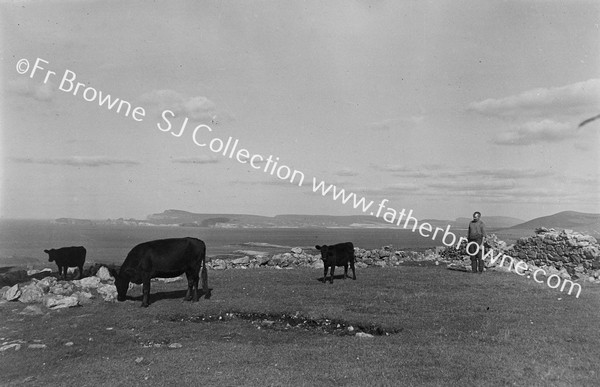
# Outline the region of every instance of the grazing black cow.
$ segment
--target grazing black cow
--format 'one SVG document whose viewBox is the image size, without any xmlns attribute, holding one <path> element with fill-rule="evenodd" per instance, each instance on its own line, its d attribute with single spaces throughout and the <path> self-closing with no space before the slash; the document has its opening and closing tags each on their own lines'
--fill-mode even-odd
<svg viewBox="0 0 600 387">
<path fill-rule="evenodd" d="M 159 277 L 164 278 L 177 277 L 185 272 L 188 282 L 188 288 L 184 300 L 198 301 L 199 297 L 198 291 L 199 273 L 201 269 L 203 292 L 206 298 L 210 297 L 207 280 L 207 271 L 205 261 L 206 247 L 204 242 L 195 238 L 187 237 L 156 240 L 139 244 L 132 249 L 127 256 L 118 273 L 113 272 L 118 295 L 117 298 L 120 302 L 125 300 L 130 282 L 143 285 L 142 307 L 149 306 L 150 282 L 151 278 Z"/>
<path fill-rule="evenodd" d="M 85 262 L 86 254 L 86 249 L 82 246 L 74 246 L 70 247 L 64 247 L 57 249 L 44 250 L 49 256 L 49 262 L 55 261 L 58 267 L 59 277 L 66 279 L 68 267 L 77 267 L 79 271 L 78 278 L 81 279 L 83 272 L 83 266 Z"/>
<path fill-rule="evenodd" d="M 341 243 L 329 246 L 325 245 L 321 246 L 317 245 L 316 249 L 321 251 L 321 254 L 324 265 L 324 273 L 323 282 L 325 283 L 329 266 L 331 269 L 330 283 L 333 283 L 335 266 L 344 267 L 344 279 L 348 277 L 348 264 L 353 271 L 353 279 L 356 280 L 355 268 L 354 264 L 355 260 L 354 251 L 354 247 L 352 242 L 347 242 L 345 243 Z"/>
</svg>

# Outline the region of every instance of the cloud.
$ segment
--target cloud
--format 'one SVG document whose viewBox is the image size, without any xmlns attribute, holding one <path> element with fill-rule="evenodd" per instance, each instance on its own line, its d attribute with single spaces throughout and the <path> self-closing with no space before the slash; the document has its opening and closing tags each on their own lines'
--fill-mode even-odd
<svg viewBox="0 0 600 387">
<path fill-rule="evenodd" d="M 220 160 L 216 158 L 208 156 L 198 156 L 200 157 L 178 158 L 172 160 L 173 163 L 190 164 L 215 164 L 220 162 Z"/>
<path fill-rule="evenodd" d="M 94 167 L 114 165 L 126 165 L 124 166 L 138 165 L 140 162 L 124 159 L 113 159 L 101 156 L 73 156 L 66 158 L 12 158 L 11 160 L 18 163 L 29 164 L 59 165 L 68 166 L 79 167 L 83 166 L 88 167 Z"/>
<path fill-rule="evenodd" d="M 35 82 L 29 78 L 21 78 L 17 80 L 8 81 L 8 90 L 18 95 L 34 99 L 40 101 L 51 101 L 54 95 L 56 88 L 51 82 L 45 83 L 47 84 Z"/>
<path fill-rule="evenodd" d="M 187 97 L 173 90 L 164 89 L 162 90 L 156 90 L 143 94 L 139 99 L 144 103 L 161 111 L 168 110 L 172 111 L 177 115 L 183 115 L 191 119 L 209 121 L 213 123 L 217 123 L 224 120 L 231 120 L 232 116 L 228 113 L 224 112 L 218 112 L 215 103 L 204 96 L 199 96 Z"/>
<path fill-rule="evenodd" d="M 504 180 L 488 179 L 483 181 L 479 179 L 474 179 L 471 181 L 460 181 L 452 180 L 431 182 L 427 183 L 427 187 L 446 191 L 458 191 L 462 192 L 469 191 L 485 191 L 492 190 L 494 191 L 512 189 L 516 186 L 513 180 Z"/>
<path fill-rule="evenodd" d="M 495 179 L 529 179 L 549 176 L 552 172 L 533 169 L 514 169 L 508 168 L 492 169 L 450 168 L 437 164 L 424 164 L 413 167 L 408 167 L 404 165 L 372 165 L 371 167 L 379 171 L 390 172 L 392 176 L 408 178 L 435 179 L 465 178 L 484 179 L 492 178 Z"/>
<path fill-rule="evenodd" d="M 515 129 L 500 133 L 491 142 L 500 145 L 512 145 L 521 146 L 544 142 L 555 143 L 574 138 L 577 132 L 573 125 L 569 123 L 558 122 L 547 119 L 540 121 L 533 121 L 518 125 Z"/>
<path fill-rule="evenodd" d="M 259 186 L 265 186 L 286 187 L 284 188 L 293 187 L 298 188 L 297 183 L 292 183 L 288 180 L 274 179 L 273 180 L 247 181 L 243 181 L 237 180 L 231 183 L 236 184 L 244 185 Z"/>
<path fill-rule="evenodd" d="M 522 117 L 534 117 L 538 118 L 557 117 L 568 117 L 597 111 L 600 104 L 600 79 L 592 79 L 558 87 L 532 89 L 519 94 L 497 99 L 488 99 L 478 102 L 474 102 L 468 105 L 468 110 L 487 116 L 493 116 L 505 119 L 518 119 Z"/>
<path fill-rule="evenodd" d="M 387 119 L 367 124 L 367 127 L 372 130 L 381 131 L 385 131 L 393 129 L 410 129 L 415 127 L 422 123 L 424 119 L 424 116 L 410 116 L 412 117 L 399 118 Z"/>
<path fill-rule="evenodd" d="M 334 173 L 334 175 L 339 176 L 346 177 L 350 177 L 359 175 L 359 173 L 353 170 L 346 168 L 343 169 L 338 171 Z"/>
</svg>

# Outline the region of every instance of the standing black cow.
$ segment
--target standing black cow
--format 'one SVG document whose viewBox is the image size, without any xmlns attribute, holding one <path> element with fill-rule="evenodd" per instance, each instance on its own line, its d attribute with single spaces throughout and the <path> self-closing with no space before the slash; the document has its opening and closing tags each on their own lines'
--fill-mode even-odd
<svg viewBox="0 0 600 387">
<path fill-rule="evenodd" d="M 195 238 L 187 237 L 156 240 L 139 244 L 130 251 L 120 269 L 119 273 L 113 273 L 119 301 L 124 301 L 130 282 L 143 285 L 143 293 L 142 306 L 146 308 L 149 304 L 150 284 L 151 278 L 159 277 L 164 278 L 177 277 L 185 272 L 188 282 L 188 288 L 184 300 L 198 301 L 199 297 L 198 291 L 199 273 L 202 268 L 202 285 L 205 298 L 210 298 L 207 280 L 207 271 L 205 261 L 206 247 L 204 242 Z"/>
<path fill-rule="evenodd" d="M 73 246 L 71 247 L 65 247 L 57 249 L 44 250 L 49 256 L 49 262 L 55 261 L 58 267 L 59 277 L 66 279 L 67 273 L 67 269 L 70 267 L 77 267 L 79 271 L 78 278 L 81 279 L 83 272 L 83 266 L 85 262 L 86 254 L 86 249 L 82 246 Z"/>
<path fill-rule="evenodd" d="M 323 282 L 325 283 L 329 266 L 331 269 L 330 283 L 333 283 L 335 266 L 344 267 L 344 279 L 348 277 L 348 265 L 352 269 L 353 275 L 353 279 L 356 280 L 355 268 L 354 264 L 355 260 L 354 251 L 354 247 L 352 242 L 347 242 L 345 243 L 341 243 L 329 246 L 325 245 L 321 246 L 317 245 L 316 249 L 321 251 L 321 254 L 324 265 L 324 273 Z"/>
</svg>

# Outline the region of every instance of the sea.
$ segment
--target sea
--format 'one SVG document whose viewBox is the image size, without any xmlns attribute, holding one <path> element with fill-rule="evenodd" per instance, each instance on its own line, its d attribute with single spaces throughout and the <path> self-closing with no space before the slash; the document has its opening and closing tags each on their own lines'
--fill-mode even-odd
<svg viewBox="0 0 600 387">
<path fill-rule="evenodd" d="M 130 250 L 139 243 L 157 239 L 189 236 L 203 240 L 207 246 L 207 256 L 212 257 L 227 255 L 246 250 L 270 253 L 288 252 L 293 247 L 300 247 L 304 249 L 314 249 L 314 245 L 331 244 L 350 241 L 358 248 L 373 249 L 391 245 L 394 249 L 403 250 L 421 251 L 441 245 L 441 241 L 434 241 L 410 230 L 386 228 L 210 228 L 171 226 L 142 226 L 91 224 L 63 224 L 48 220 L 15 220 L 1 219 L 0 224 L 0 267 L 15 266 L 36 268 L 49 266 L 48 257 L 44 250 L 69 246 L 83 246 L 87 249 L 86 265 L 96 263 L 121 264 Z"/>
</svg>

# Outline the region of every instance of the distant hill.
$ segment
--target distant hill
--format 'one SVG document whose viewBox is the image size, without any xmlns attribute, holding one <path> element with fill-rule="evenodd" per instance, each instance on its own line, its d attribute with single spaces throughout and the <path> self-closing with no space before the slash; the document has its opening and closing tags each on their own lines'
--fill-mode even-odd
<svg viewBox="0 0 600 387">
<path fill-rule="evenodd" d="M 553 215 L 536 218 L 532 220 L 512 226 L 510 229 L 527 229 L 532 230 L 541 227 L 560 229 L 570 229 L 584 233 L 591 234 L 600 234 L 600 214 L 583 213 L 572 211 L 564 211 Z"/>
<path fill-rule="evenodd" d="M 273 217 L 241 214 L 203 214 L 171 209 L 158 214 L 148 215 L 146 222 L 154 224 L 206 227 L 287 227 L 296 228 L 319 227 L 354 227 L 358 228 L 397 227 L 380 218 L 368 215 L 333 216 L 329 215 L 309 215 L 287 214 L 277 215 Z M 493 229 L 509 227 L 524 222 L 520 219 L 500 216 L 488 216 L 483 219 L 488 228 Z M 426 221 L 435 227 L 445 228 L 449 225 L 456 229 L 465 229 L 470 221 L 470 218 L 459 218 L 455 220 L 419 219 L 419 224 Z"/>
<path fill-rule="evenodd" d="M 482 219 L 488 229 L 494 229 L 507 228 L 525 222 L 521 219 L 516 218 L 501 216 L 484 216 Z M 440 227 L 444 228 L 448 225 L 455 229 L 466 229 L 472 218 L 461 217 L 454 220 L 449 220 L 427 219 L 420 220 L 420 222 L 426 222 L 431 224 L 436 227 Z"/>
<path fill-rule="evenodd" d="M 70 224 L 96 224 L 146 226 L 158 226 L 163 225 L 189 227 L 244 228 L 307 228 L 340 227 L 365 228 L 389 228 L 398 227 L 380 218 L 368 215 L 333 216 L 329 215 L 305 215 L 289 214 L 277 215 L 273 217 L 243 214 L 212 214 L 196 213 L 180 210 L 171 209 L 163 212 L 150 215 L 144 220 L 128 219 L 110 219 L 102 221 L 96 220 L 64 218 L 56 219 L 55 223 Z M 562 229 L 569 229 L 592 235 L 600 235 L 600 214 L 593 214 L 570 211 L 565 211 L 552 215 L 538 218 L 525 222 L 520 219 L 502 216 L 486 216 L 482 217 L 489 231 L 504 230 L 511 233 L 523 233 L 528 234 L 539 227 Z M 449 225 L 455 230 L 465 230 L 472 219 L 461 217 L 454 220 L 426 219 L 418 219 L 419 224 L 426 222 L 435 227 L 445 228 Z"/>
<path fill-rule="evenodd" d="M 277 215 L 273 217 L 242 214 L 207 214 L 195 213 L 179 210 L 167 210 L 162 213 L 149 215 L 146 222 L 158 225 L 174 225 L 204 227 L 243 228 L 286 227 L 295 228 L 318 227 L 391 227 L 393 226 L 381 219 L 366 215 L 348 216 L 306 215 Z"/>
</svg>

